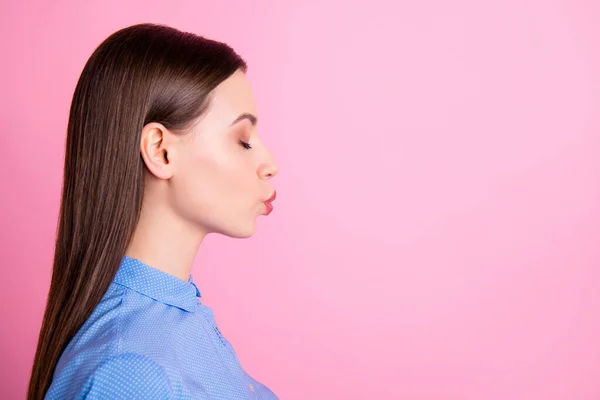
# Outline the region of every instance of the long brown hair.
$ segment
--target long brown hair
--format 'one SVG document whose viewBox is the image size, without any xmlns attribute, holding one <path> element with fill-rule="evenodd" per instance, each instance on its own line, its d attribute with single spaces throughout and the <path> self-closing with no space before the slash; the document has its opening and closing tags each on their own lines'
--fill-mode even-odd
<svg viewBox="0 0 600 400">
<path fill-rule="evenodd" d="M 97 47 L 85 65 L 74 91 L 68 120 L 62 192 L 51 283 L 29 383 L 27 396 L 29 400 L 43 399 L 52 381 L 56 365 L 64 349 L 94 310 L 112 282 L 131 239 L 139 218 L 143 198 L 145 165 L 140 155 L 141 130 L 148 122 L 159 122 L 173 132 L 184 133 L 208 108 L 210 92 L 238 69 L 246 71 L 246 62 L 226 44 L 163 25 L 146 23 L 126 27 L 112 34 Z"/>
</svg>

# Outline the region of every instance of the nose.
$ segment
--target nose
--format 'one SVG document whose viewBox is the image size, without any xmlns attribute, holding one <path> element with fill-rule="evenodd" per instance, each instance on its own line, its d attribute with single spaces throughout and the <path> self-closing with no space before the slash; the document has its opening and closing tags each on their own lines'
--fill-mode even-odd
<svg viewBox="0 0 600 400">
<path fill-rule="evenodd" d="M 273 161 L 270 162 L 261 164 L 259 168 L 258 169 L 258 174 L 260 179 L 269 179 L 277 175 L 279 169 L 277 164 Z"/>
</svg>

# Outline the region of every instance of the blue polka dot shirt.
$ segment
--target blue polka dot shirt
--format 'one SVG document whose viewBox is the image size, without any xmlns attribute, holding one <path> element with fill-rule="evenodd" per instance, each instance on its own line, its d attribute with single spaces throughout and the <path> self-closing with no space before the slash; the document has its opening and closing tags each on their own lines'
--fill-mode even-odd
<svg viewBox="0 0 600 400">
<path fill-rule="evenodd" d="M 277 400 L 276 394 L 244 372 L 233 348 L 218 328 L 212 310 L 200 302 L 201 294 L 191 275 L 187 282 L 150 266 L 136 259 L 125 256 L 113 281 L 97 307 L 64 350 L 56 366 L 52 382 L 44 399 L 199 399 L 230 400 L 234 399 Z"/>
</svg>

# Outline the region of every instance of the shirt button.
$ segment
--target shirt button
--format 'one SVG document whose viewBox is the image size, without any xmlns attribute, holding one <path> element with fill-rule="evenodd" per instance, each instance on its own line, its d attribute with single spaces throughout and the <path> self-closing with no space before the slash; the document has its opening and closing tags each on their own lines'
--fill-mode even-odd
<svg viewBox="0 0 600 400">
<path fill-rule="evenodd" d="M 251 391 L 254 392 L 254 389 L 252 383 L 248 383 L 250 384 L 248 385 Z"/>
</svg>

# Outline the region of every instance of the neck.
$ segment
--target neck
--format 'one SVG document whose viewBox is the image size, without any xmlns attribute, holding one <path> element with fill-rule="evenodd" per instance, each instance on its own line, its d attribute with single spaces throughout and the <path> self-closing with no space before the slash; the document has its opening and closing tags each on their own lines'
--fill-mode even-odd
<svg viewBox="0 0 600 400">
<path fill-rule="evenodd" d="M 140 218 L 131 242 L 126 251 L 126 256 L 137 259 L 152 267 L 179 278 L 187 282 L 191 273 L 193 263 L 200 245 L 206 234 L 174 214 L 164 203 L 153 203 L 144 199 Z"/>
</svg>

